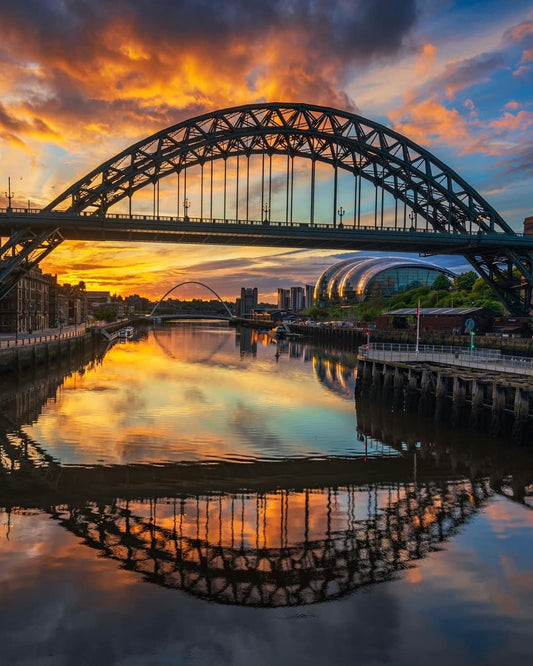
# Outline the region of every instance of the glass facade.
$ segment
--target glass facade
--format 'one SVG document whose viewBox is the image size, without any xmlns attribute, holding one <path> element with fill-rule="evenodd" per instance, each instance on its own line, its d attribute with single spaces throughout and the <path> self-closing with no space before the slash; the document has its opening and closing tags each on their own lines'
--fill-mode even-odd
<svg viewBox="0 0 533 666">
<path fill-rule="evenodd" d="M 453 273 L 438 266 L 419 260 L 394 257 L 376 257 L 361 254 L 354 258 L 336 263 L 324 271 L 317 281 L 315 288 L 315 302 L 322 304 L 334 303 L 347 304 L 358 302 L 372 297 L 381 296 L 389 297 L 403 291 L 426 285 L 431 287 L 436 278 L 441 274 L 454 278 Z"/>
</svg>

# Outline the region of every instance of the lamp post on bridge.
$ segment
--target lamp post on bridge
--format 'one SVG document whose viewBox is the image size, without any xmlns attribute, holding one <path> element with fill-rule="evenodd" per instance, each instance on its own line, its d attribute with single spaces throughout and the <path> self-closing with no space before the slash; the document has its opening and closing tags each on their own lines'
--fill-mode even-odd
<svg viewBox="0 0 533 666">
<path fill-rule="evenodd" d="M 8 202 L 7 212 L 10 213 L 12 212 L 12 200 L 14 196 L 14 194 L 11 190 L 11 179 L 12 178 L 8 177 L 8 190 L 9 191 L 5 192 L 5 197 L 7 198 Z"/>
<path fill-rule="evenodd" d="M 268 202 L 265 202 L 263 206 L 264 218 L 264 224 L 269 224 L 270 220 L 270 206 Z"/>
<path fill-rule="evenodd" d="M 338 227 L 339 229 L 343 229 L 343 226 L 342 219 L 345 213 L 345 210 L 342 205 L 341 205 L 338 210 L 339 219 L 340 219 Z"/>
<path fill-rule="evenodd" d="M 184 212 L 184 221 L 188 221 L 189 219 L 188 210 L 190 207 L 190 200 L 187 198 L 185 198 L 183 202 Z"/>
</svg>

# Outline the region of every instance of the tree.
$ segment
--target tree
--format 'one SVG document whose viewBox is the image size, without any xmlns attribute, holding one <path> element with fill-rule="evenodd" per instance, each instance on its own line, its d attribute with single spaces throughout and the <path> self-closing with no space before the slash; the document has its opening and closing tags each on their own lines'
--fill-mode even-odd
<svg viewBox="0 0 533 666">
<path fill-rule="evenodd" d="M 437 277 L 433 283 L 432 288 L 433 290 L 440 291 L 444 290 L 448 292 L 451 288 L 451 282 L 449 278 L 445 274 L 441 273 Z"/>
<path fill-rule="evenodd" d="M 454 281 L 454 285 L 456 289 L 463 291 L 470 291 L 475 283 L 479 276 L 473 271 L 470 271 L 457 275 Z"/>
</svg>

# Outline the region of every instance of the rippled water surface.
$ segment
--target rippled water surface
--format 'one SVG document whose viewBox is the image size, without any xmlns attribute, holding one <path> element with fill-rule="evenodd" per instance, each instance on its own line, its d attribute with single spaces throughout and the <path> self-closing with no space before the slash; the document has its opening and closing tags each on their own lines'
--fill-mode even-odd
<svg viewBox="0 0 533 666">
<path fill-rule="evenodd" d="M 353 396 L 353 367 L 343 365 L 341 355 L 327 357 L 298 344 L 283 342 L 275 345 L 266 335 L 257 335 L 249 330 L 236 331 L 224 325 L 200 325 L 183 324 L 149 331 L 139 341 L 115 345 L 102 363 L 66 379 L 56 398 L 48 403 L 36 423 L 25 430 L 29 435 L 44 445 L 49 453 L 65 464 L 122 464 L 151 462 L 253 460 L 359 454 L 365 451 L 356 436 Z"/>
<path fill-rule="evenodd" d="M 218 324 L 181 323 L 137 332 L 136 339 L 91 357 L 73 358 L 47 373 L 3 380 L 0 390 L 0 664 L 229 664 L 240 665 L 377 664 L 523 664 L 533 659 L 533 454 L 527 447 L 518 448 L 395 410 L 378 395 L 355 397 L 354 354 L 285 341 L 276 344 L 267 336 Z"/>
</svg>

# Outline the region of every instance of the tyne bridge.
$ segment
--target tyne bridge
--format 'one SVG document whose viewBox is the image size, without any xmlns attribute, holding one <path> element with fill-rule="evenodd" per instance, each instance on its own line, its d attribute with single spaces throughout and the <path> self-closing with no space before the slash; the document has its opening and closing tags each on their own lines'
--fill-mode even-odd
<svg viewBox="0 0 533 666">
<path fill-rule="evenodd" d="M 500 214 L 463 178 L 420 145 L 380 124 L 352 113 L 308 104 L 262 103 L 215 111 L 181 122 L 132 145 L 83 176 L 42 209 L 13 207 L 11 194 L 6 208 L 0 210 L 0 299 L 6 296 L 23 276 L 64 241 L 203 244 L 327 249 L 349 251 L 416 252 L 422 255 L 462 255 L 491 288 L 511 316 L 528 316 L 531 312 L 533 281 L 533 236 L 516 233 Z"/>
</svg>

